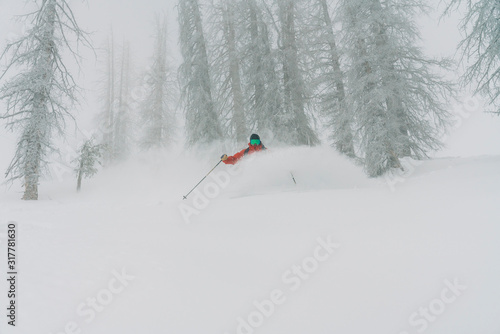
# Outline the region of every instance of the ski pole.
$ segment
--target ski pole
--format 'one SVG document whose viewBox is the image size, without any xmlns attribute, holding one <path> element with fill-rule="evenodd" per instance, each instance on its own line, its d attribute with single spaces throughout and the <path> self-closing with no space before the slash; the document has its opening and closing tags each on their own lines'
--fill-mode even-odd
<svg viewBox="0 0 500 334">
<path fill-rule="evenodd" d="M 196 186 L 192 188 L 190 192 L 189 190 L 189 193 L 184 196 L 183 197 L 184 200 L 187 199 L 187 195 L 188 197 L 190 193 L 195 190 L 197 186 L 212 172 L 222 161 L 221 159 L 215 166 L 215 167 L 210 170 L 203 179 L 196 184 Z"/>
<path fill-rule="evenodd" d="M 293 174 L 290 170 L 290 173 L 293 180 L 294 184 L 297 184 Z"/>
</svg>

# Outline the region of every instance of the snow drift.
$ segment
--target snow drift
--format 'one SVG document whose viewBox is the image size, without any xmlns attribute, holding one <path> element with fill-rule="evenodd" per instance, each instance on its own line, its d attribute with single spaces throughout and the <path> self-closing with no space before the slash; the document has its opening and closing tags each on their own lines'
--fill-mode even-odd
<svg viewBox="0 0 500 334">
<path fill-rule="evenodd" d="M 493 333 L 498 330 L 500 262 L 498 194 L 500 161 L 498 156 L 467 158 L 443 158 L 424 162 L 391 189 L 382 179 L 368 179 L 348 161 L 325 148 L 273 149 L 244 161 L 238 171 L 221 164 L 215 171 L 230 174 L 230 182 L 203 206 L 195 207 L 194 199 L 200 200 L 208 183 L 218 183 L 209 176 L 199 192 L 183 202 L 182 197 L 219 160 L 185 154 L 146 154 L 136 161 L 105 170 L 94 179 L 84 181 L 81 194 L 76 194 L 74 177 L 69 175 L 62 181 L 42 185 L 42 199 L 36 202 L 21 201 L 11 191 L 0 193 L 0 244 L 5 245 L 5 226 L 8 221 L 17 221 L 19 237 L 19 315 L 18 330 L 22 333 L 66 333 L 72 329 L 87 333 L 264 333 L 421 333 Z M 186 221 L 180 211 L 183 205 L 198 211 Z M 5 322 L 0 323 L 1 332 L 12 332 Z M 294 174 L 297 184 L 291 179 L 290 170 Z M 0 290 L 6 291 L 6 280 Z"/>
</svg>

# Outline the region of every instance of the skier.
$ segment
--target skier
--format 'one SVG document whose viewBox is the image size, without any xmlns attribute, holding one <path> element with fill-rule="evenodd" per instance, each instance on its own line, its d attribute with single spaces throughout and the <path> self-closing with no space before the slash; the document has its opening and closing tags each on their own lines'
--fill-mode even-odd
<svg viewBox="0 0 500 334">
<path fill-rule="evenodd" d="M 250 138 L 250 142 L 248 145 L 249 147 L 237 153 L 232 156 L 227 156 L 227 154 L 222 155 L 221 159 L 225 164 L 229 164 L 233 165 L 237 163 L 240 159 L 249 154 L 251 154 L 255 152 L 262 151 L 267 149 L 263 144 L 260 139 L 259 135 L 255 134 L 252 134 Z"/>
</svg>

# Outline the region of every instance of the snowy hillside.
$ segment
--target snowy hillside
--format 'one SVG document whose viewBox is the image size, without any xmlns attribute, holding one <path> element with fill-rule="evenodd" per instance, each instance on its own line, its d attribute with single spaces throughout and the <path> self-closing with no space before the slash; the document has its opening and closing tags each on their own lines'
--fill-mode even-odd
<svg viewBox="0 0 500 334">
<path fill-rule="evenodd" d="M 465 158 L 441 158 L 427 161 L 402 175 L 391 178 L 369 179 L 356 167 L 327 148 L 299 148 L 282 150 L 277 149 L 245 162 L 237 169 L 222 165 L 186 201 L 181 198 L 217 161 L 183 155 L 145 156 L 133 163 L 106 170 L 90 181 L 85 180 L 80 194 L 76 194 L 74 180 L 42 183 L 40 201 L 20 201 L 15 187 L 0 194 L 0 244 L 5 250 L 6 222 L 15 221 L 18 225 L 18 322 L 15 329 L 0 321 L 0 333 L 121 333 L 218 333 L 284 333 L 291 334 L 354 333 L 393 334 L 408 333 L 498 333 L 500 310 L 500 227 L 499 194 L 500 180 L 500 155 Z M 0 286 L 3 296 L 8 287 L 4 278 Z M 2 255 L 2 270 L 7 264 Z"/>
</svg>

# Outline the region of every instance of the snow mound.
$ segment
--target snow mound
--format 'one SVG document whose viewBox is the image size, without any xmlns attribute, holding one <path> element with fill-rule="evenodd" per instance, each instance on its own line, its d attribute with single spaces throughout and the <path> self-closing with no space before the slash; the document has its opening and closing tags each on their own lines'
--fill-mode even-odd
<svg viewBox="0 0 500 334">
<path fill-rule="evenodd" d="M 228 197 L 238 197 L 259 194 L 266 194 L 285 191 L 307 191 L 331 189 L 353 189 L 361 186 L 365 187 L 375 182 L 368 179 L 363 172 L 348 159 L 341 156 L 329 147 L 297 147 L 282 149 L 270 149 L 264 153 L 254 154 L 245 158 L 237 166 L 223 166 L 218 172 L 228 172 L 231 176 L 229 184 L 222 194 Z"/>
</svg>

